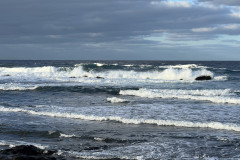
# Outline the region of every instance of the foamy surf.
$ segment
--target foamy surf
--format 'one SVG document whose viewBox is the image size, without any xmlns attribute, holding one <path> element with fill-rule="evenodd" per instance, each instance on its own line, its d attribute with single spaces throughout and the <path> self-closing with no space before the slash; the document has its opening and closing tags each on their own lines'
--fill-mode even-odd
<svg viewBox="0 0 240 160">
<path fill-rule="evenodd" d="M 195 64 L 179 64 L 177 65 L 169 65 L 157 66 L 160 68 L 167 68 L 182 69 L 204 69 L 208 67 L 204 66 L 203 66 Z"/>
<path fill-rule="evenodd" d="M 142 88 L 138 90 L 120 90 L 119 94 L 122 95 L 135 96 L 147 98 L 166 98 L 170 99 L 173 98 L 182 99 L 186 99 L 200 101 L 209 101 L 215 103 L 223 103 L 240 104 L 240 98 L 235 95 L 231 90 L 227 89 L 220 90 L 222 89 L 214 90 L 184 90 L 178 89 L 180 90 L 172 89 L 150 89 Z"/>
<path fill-rule="evenodd" d="M 106 101 L 113 103 L 121 103 L 128 102 L 128 100 L 120 98 L 114 97 L 110 97 L 106 99 L 108 100 Z"/>
<path fill-rule="evenodd" d="M 31 110 L 19 108 L 12 108 L 0 107 L 0 112 L 20 112 L 27 113 L 32 115 L 45 116 L 61 118 L 81 119 L 81 120 L 102 121 L 112 121 L 119 122 L 125 124 L 137 124 L 135 125 L 142 124 L 148 124 L 162 126 L 174 126 L 178 127 L 195 128 L 207 128 L 223 130 L 230 130 L 240 132 L 240 126 L 236 124 L 229 123 L 211 122 L 200 122 L 180 121 L 171 120 L 151 119 L 146 119 L 138 118 L 140 119 L 129 118 L 125 118 L 118 116 L 101 116 L 87 115 L 72 113 L 51 112 L 44 112 Z"/>
<path fill-rule="evenodd" d="M 60 137 L 64 138 L 68 138 L 77 137 L 75 134 L 68 134 L 60 133 Z"/>
<path fill-rule="evenodd" d="M 70 156 L 68 157 L 73 157 L 79 159 L 97 160 L 112 160 L 110 159 L 115 160 L 113 159 L 120 160 L 125 160 L 129 159 L 140 160 L 145 160 L 141 158 L 139 157 L 141 156 L 137 157 L 139 156 L 132 157 L 126 156 L 120 155 L 122 156 L 116 155 L 118 156 L 114 155 L 110 154 L 112 153 L 102 153 L 101 151 L 93 153 L 82 152 L 70 151 L 63 151 L 59 150 L 57 154 L 61 156 L 66 155 Z"/>
<path fill-rule="evenodd" d="M 0 77 L 7 80 L 29 82 L 40 82 L 44 81 L 59 82 L 80 82 L 85 81 L 88 79 L 94 79 L 99 81 L 101 77 L 101 83 L 110 80 L 129 81 L 127 80 L 139 81 L 144 80 L 149 81 L 147 80 L 179 81 L 183 81 L 190 82 L 194 81 L 196 77 L 204 75 L 208 75 L 209 76 L 214 77 L 214 73 L 203 68 L 198 69 L 194 70 L 190 67 L 172 67 L 170 66 L 163 70 L 151 70 L 147 71 L 121 70 L 102 70 L 101 72 L 95 71 L 86 71 L 82 66 L 68 67 L 60 67 L 47 66 L 43 67 L 18 67 L 12 68 L 0 67 Z M 96 66 L 101 66 L 104 64 L 98 64 L 97 62 Z"/>
<path fill-rule="evenodd" d="M 24 90 L 34 90 L 38 88 L 40 86 L 34 85 L 28 85 L 16 83 L 6 83 L 4 84 L 0 84 L 0 90 L 12 91 L 15 90 L 23 91 Z"/>
</svg>

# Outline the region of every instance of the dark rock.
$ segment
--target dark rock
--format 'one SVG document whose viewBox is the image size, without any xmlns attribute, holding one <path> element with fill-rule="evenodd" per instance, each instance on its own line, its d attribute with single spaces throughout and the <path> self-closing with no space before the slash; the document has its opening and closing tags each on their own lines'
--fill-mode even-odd
<svg viewBox="0 0 240 160">
<path fill-rule="evenodd" d="M 102 77 L 98 76 L 95 78 L 100 79 L 105 79 Z"/>
<path fill-rule="evenodd" d="M 71 78 L 77 78 L 74 76 L 70 76 L 72 77 L 68 77 Z"/>
<path fill-rule="evenodd" d="M 195 80 L 200 81 L 207 80 L 211 80 L 212 78 L 213 77 L 209 76 L 203 75 L 205 76 L 199 76 L 195 78 Z"/>
<path fill-rule="evenodd" d="M 89 77 L 86 75 L 82 76 L 85 77 Z"/>
<path fill-rule="evenodd" d="M 179 79 L 182 80 L 184 79 Z"/>
<path fill-rule="evenodd" d="M 11 75 L 9 74 L 5 74 L 7 75 L 3 75 L 7 77 Z"/>
<path fill-rule="evenodd" d="M 34 146 L 30 145 L 21 145 L 19 146 L 18 146 L 8 149 L 1 151 L 0 152 L 0 153 L 7 154 L 18 154 L 33 155 L 39 155 L 43 154 L 43 150 L 40 149 Z"/>
<path fill-rule="evenodd" d="M 56 160 L 57 158 L 52 155 L 57 151 L 49 150 L 43 150 L 32 145 L 21 145 L 9 149 L 1 150 L 0 153 L 0 159 L 9 160 Z"/>
</svg>

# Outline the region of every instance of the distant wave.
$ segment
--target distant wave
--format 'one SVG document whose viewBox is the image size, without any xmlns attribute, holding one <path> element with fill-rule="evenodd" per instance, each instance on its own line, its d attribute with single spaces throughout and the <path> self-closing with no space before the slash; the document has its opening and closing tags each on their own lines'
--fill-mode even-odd
<svg viewBox="0 0 240 160">
<path fill-rule="evenodd" d="M 209 128 L 213 129 L 230 130 L 240 132 L 240 126 L 236 124 L 226 123 L 226 124 L 218 122 L 200 122 L 180 121 L 171 120 L 151 119 L 143 119 L 125 118 L 117 116 L 101 116 L 87 115 L 72 113 L 51 112 L 44 112 L 31 110 L 19 108 L 8 108 L 0 106 L 0 112 L 21 112 L 30 114 L 34 115 L 43 116 L 56 117 L 61 118 L 65 118 L 80 119 L 84 120 L 101 121 L 113 121 L 120 122 L 126 124 L 149 124 L 161 126 L 175 126 L 179 127 L 200 128 Z"/>
<path fill-rule="evenodd" d="M 183 69 L 188 69 L 188 68 L 192 69 L 203 68 L 208 68 L 205 66 L 203 66 L 195 64 L 180 64 L 176 65 L 167 65 L 159 66 L 159 68 L 168 68 Z"/>
<path fill-rule="evenodd" d="M 240 99 L 239 97 L 235 97 L 236 95 L 228 89 L 226 89 L 220 90 L 222 89 L 214 90 L 184 90 L 178 89 L 180 90 L 172 89 L 150 89 L 142 88 L 138 90 L 121 90 L 119 94 L 122 95 L 126 95 L 142 97 L 151 98 L 168 98 L 187 99 L 201 101 L 208 101 L 216 103 L 225 103 L 240 104 Z"/>
</svg>

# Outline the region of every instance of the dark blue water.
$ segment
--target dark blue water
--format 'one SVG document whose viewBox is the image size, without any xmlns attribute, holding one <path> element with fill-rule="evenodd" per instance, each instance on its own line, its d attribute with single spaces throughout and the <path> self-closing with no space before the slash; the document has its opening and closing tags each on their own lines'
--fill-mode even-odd
<svg viewBox="0 0 240 160">
<path fill-rule="evenodd" d="M 41 148 L 54 149 L 58 150 L 57 154 L 69 159 L 172 159 L 176 158 L 203 159 L 240 158 L 240 120 L 239 116 L 240 110 L 240 62 L 186 62 L 164 61 L 0 61 L 0 148 L 3 149 L 23 144 L 31 144 Z M 212 80 L 200 81 L 194 80 L 200 76 L 210 76 Z"/>
</svg>

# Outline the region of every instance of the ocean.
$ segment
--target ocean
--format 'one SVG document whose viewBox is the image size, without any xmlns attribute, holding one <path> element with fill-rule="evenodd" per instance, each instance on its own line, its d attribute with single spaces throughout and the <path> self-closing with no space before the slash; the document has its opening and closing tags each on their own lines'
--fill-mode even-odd
<svg viewBox="0 0 240 160">
<path fill-rule="evenodd" d="M 56 149 L 56 154 L 70 160 L 81 159 L 134 159 L 138 160 L 167 159 L 240 159 L 240 62 L 193 61 L 73 61 L 0 61 L 0 150 L 20 145 L 32 145 L 44 149 Z M 194 80 L 200 76 L 211 76 L 211 80 L 200 81 Z"/>
</svg>

